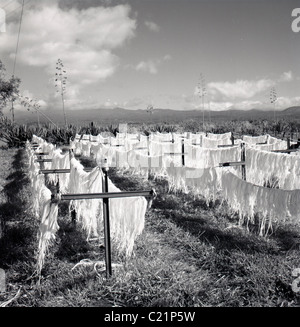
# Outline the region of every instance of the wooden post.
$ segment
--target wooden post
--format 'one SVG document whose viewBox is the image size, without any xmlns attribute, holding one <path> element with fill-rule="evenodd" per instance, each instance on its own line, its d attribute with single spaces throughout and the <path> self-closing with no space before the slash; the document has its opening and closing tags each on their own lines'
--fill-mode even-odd
<svg viewBox="0 0 300 327">
<path fill-rule="evenodd" d="M 111 253 L 111 248 L 110 231 L 109 210 L 109 198 L 104 198 L 103 201 L 103 212 L 104 228 L 105 248 L 106 273 L 106 277 L 109 278 L 112 274 Z M 107 166 L 103 168 L 104 177 L 102 189 L 103 189 L 103 193 L 108 193 L 108 170 L 109 168 Z"/>
<path fill-rule="evenodd" d="M 76 226 L 77 218 L 77 214 L 75 208 L 73 208 L 70 213 L 71 219 L 71 223 L 72 221 L 73 226 Z M 69 149 L 69 161 L 71 166 L 71 159 L 75 157 L 74 154 L 74 153 L 73 149 Z M 68 169 L 62 170 L 57 172 L 57 174 L 60 173 L 70 173 L 71 169 L 70 167 L 70 169 L 66 170 Z"/>
<path fill-rule="evenodd" d="M 148 135 L 147 138 L 147 144 L 148 152 L 148 156 L 150 156 L 150 135 Z"/>
<path fill-rule="evenodd" d="M 245 143 L 241 143 L 241 161 L 244 162 L 245 162 Z M 242 173 L 242 178 L 245 182 L 246 180 L 246 167 L 244 163 L 241 167 Z"/>
<path fill-rule="evenodd" d="M 289 136 L 287 139 L 287 149 L 290 149 L 291 145 L 291 140 Z"/>
<path fill-rule="evenodd" d="M 233 146 L 234 144 L 235 139 L 233 133 L 231 133 L 231 140 Z"/>
<path fill-rule="evenodd" d="M 186 166 L 185 165 L 185 150 L 184 139 L 182 139 L 182 167 Z"/>
</svg>

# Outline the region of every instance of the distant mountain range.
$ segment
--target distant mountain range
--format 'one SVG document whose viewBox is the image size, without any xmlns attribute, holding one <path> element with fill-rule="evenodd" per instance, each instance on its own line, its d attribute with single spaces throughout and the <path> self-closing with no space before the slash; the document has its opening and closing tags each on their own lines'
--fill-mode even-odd
<svg viewBox="0 0 300 327">
<path fill-rule="evenodd" d="M 145 110 L 129 110 L 121 108 L 115 108 L 113 109 L 95 109 L 73 110 L 67 110 L 66 112 L 68 123 L 83 125 L 89 124 L 90 122 L 112 124 L 125 123 L 177 123 L 188 120 L 198 120 L 202 121 L 203 117 L 203 110 L 182 110 L 160 109 L 154 109 L 151 114 Z M 204 111 L 204 120 L 215 122 L 235 120 L 251 120 L 274 119 L 274 111 L 272 110 L 262 110 L 254 109 L 245 111 L 243 110 L 232 109 L 223 111 Z M 300 121 L 300 106 L 296 106 L 275 112 L 276 119 L 283 119 Z M 28 124 L 37 122 L 37 114 L 26 111 L 15 111 L 15 118 L 17 123 L 21 123 Z M 62 125 L 64 121 L 62 110 L 49 110 L 44 112 L 49 118 L 59 125 Z M 48 122 L 40 113 L 40 123 Z"/>
</svg>

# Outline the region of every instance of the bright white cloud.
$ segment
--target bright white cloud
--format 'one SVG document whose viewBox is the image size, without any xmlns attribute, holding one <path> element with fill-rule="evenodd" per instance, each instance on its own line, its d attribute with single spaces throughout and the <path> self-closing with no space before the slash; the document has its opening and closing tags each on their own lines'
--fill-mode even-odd
<svg viewBox="0 0 300 327">
<path fill-rule="evenodd" d="M 232 108 L 233 104 L 232 102 L 212 102 L 214 101 L 210 102 L 209 106 L 210 110 L 215 111 L 220 111 L 227 110 Z"/>
<path fill-rule="evenodd" d="M 138 71 L 142 71 L 147 72 L 151 74 L 157 74 L 158 70 L 157 65 L 158 64 L 153 61 L 149 60 L 150 61 L 142 61 L 137 64 L 135 68 Z"/>
<path fill-rule="evenodd" d="M 271 79 L 260 79 L 262 80 L 253 81 L 243 80 L 239 80 L 235 82 L 212 82 L 208 84 L 208 91 L 211 96 L 216 99 L 218 98 L 229 99 L 235 99 L 239 98 L 244 99 L 249 99 L 260 93 L 265 91 L 275 84 Z"/>
<path fill-rule="evenodd" d="M 290 97 L 292 98 L 284 97 L 278 97 L 275 105 L 275 109 L 283 109 L 294 106 L 299 106 L 300 104 L 300 97 Z"/>
<path fill-rule="evenodd" d="M 151 60 L 143 61 L 139 62 L 134 68 L 136 69 L 134 70 L 146 72 L 152 74 L 157 74 L 158 72 L 158 67 L 164 62 L 168 61 L 172 59 L 171 55 L 167 54 L 161 59 Z"/>
<path fill-rule="evenodd" d="M 93 7 L 81 10 L 74 8 L 67 10 L 60 9 L 57 1 L 42 1 L 27 9 L 24 13 L 22 24 L 22 31 L 18 56 L 18 62 L 26 65 L 43 68 L 50 76 L 55 74 L 55 63 L 59 57 L 64 63 L 68 76 L 68 81 L 78 89 L 83 86 L 102 81 L 114 74 L 119 64 L 119 58 L 112 52 L 118 48 L 124 46 L 128 40 L 134 36 L 136 25 L 136 21 L 130 18 L 131 7 L 127 5 L 119 5 L 112 7 Z M 1 52 L 9 54 L 12 59 L 14 58 L 15 46 L 18 30 L 18 21 L 13 21 L 7 24 L 7 33 L 0 34 L 0 44 Z"/>
<path fill-rule="evenodd" d="M 160 28 L 157 24 L 152 21 L 145 21 L 145 25 L 148 29 L 152 31 L 157 32 L 161 29 Z"/>
</svg>

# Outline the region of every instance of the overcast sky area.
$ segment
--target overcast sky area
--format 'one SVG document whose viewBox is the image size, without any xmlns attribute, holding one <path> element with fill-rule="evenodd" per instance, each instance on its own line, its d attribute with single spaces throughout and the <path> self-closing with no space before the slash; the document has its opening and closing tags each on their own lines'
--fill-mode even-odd
<svg viewBox="0 0 300 327">
<path fill-rule="evenodd" d="M 204 107 L 211 110 L 242 109 L 273 109 L 270 100 L 270 89 L 275 86 L 277 97 L 276 106 L 277 110 L 300 104 L 300 33 L 293 32 L 291 26 L 296 17 L 292 17 L 292 10 L 300 6 L 299 1 L 283 0 L 60 0 L 25 0 L 15 71 L 15 75 L 22 79 L 21 94 L 38 100 L 46 111 L 60 106 L 60 98 L 55 87 L 56 61 L 61 58 L 67 75 L 65 102 L 67 109 L 88 109 L 120 107 L 130 109 L 146 109 L 149 104 L 159 108 L 182 110 L 202 109 L 203 104 L 198 85 L 201 73 L 205 80 L 206 92 L 204 99 Z M 6 15 L 6 31 L 0 33 L 0 58 L 6 67 L 8 76 L 13 74 L 21 11 L 22 0 L 0 0 L 0 6 Z"/>
</svg>

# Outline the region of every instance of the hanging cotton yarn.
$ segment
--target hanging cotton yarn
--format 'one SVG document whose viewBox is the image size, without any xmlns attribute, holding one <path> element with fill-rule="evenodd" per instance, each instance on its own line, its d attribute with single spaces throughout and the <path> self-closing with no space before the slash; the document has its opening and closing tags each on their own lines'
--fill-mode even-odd
<svg viewBox="0 0 300 327">
<path fill-rule="evenodd" d="M 51 191 L 44 187 L 43 194 L 44 201 L 40 202 L 43 209 L 42 212 L 38 235 L 38 241 L 37 264 L 37 272 L 40 273 L 42 269 L 44 262 L 46 253 L 51 243 L 55 238 L 56 233 L 59 228 L 57 221 L 58 211 L 58 207 L 57 203 L 51 203 Z"/>
<path fill-rule="evenodd" d="M 281 189 L 291 190 L 296 189 L 300 189 L 300 158 L 297 156 L 292 156 L 288 154 L 280 153 L 276 153 L 264 151 L 249 147 L 246 147 L 246 154 L 247 180 L 254 184 L 262 186 L 271 182 L 276 181 L 278 187 Z"/>
<path fill-rule="evenodd" d="M 82 200 L 71 200 L 69 206 L 69 211 L 76 210 L 76 217 L 84 230 L 86 231 L 88 240 L 91 237 L 99 237 L 102 232 L 102 199 L 84 199 Z M 102 173 L 99 167 L 94 168 L 91 172 L 85 172 L 83 166 L 75 158 L 71 158 L 70 166 L 71 164 L 70 173 L 68 191 L 70 194 L 85 193 L 102 193 Z"/>
<path fill-rule="evenodd" d="M 31 181 L 31 189 L 32 193 L 31 196 L 32 210 L 35 216 L 38 218 L 40 217 L 41 209 L 41 198 L 43 190 L 45 187 L 45 181 L 44 176 L 45 175 L 39 174 L 39 165 L 35 160 L 35 156 L 34 151 L 30 149 L 30 145 L 29 141 L 26 145 L 27 154 L 29 159 L 28 173 L 30 181 Z"/>
<path fill-rule="evenodd" d="M 277 222 L 285 222 L 287 221 L 299 224 L 300 214 L 300 209 L 298 204 L 300 199 L 300 190 L 289 191 L 258 186 L 244 181 L 230 172 L 225 172 L 222 177 L 222 195 L 232 209 L 238 213 L 240 218 L 240 223 L 245 223 L 254 222 L 254 216 L 257 212 L 260 220 L 260 235 L 266 235 L 272 227 L 272 223 Z"/>
<path fill-rule="evenodd" d="M 266 143 L 269 136 L 268 134 L 264 135 L 256 136 L 243 135 L 243 141 L 246 143 L 250 145 L 257 145 L 257 143 Z"/>
<path fill-rule="evenodd" d="M 187 144 L 185 147 L 185 162 L 186 166 L 190 167 L 199 168 L 206 168 L 217 167 L 221 163 L 225 162 L 238 161 L 241 156 L 241 149 L 239 146 L 235 146 L 226 148 L 205 148 Z"/>
<path fill-rule="evenodd" d="M 111 236 L 117 249 L 121 253 L 123 253 L 127 256 L 131 256 L 133 249 L 135 240 L 142 232 L 144 228 L 145 222 L 145 216 L 147 208 L 147 200 L 143 197 L 130 197 L 124 198 L 109 199 L 110 209 L 110 218 Z M 120 192 L 120 191 L 108 178 L 108 192 Z"/>
<path fill-rule="evenodd" d="M 44 179 L 43 175 L 39 174 L 39 170 L 38 163 L 35 162 L 34 151 L 30 149 L 30 144 L 28 141 L 26 144 L 26 149 L 29 159 L 29 177 L 31 181 L 32 191 L 32 199 L 33 211 L 36 217 L 41 219 L 38 234 L 38 244 L 36 269 L 39 275 L 43 266 L 46 252 L 51 242 L 55 237 L 55 235 L 59 227 L 57 223 L 58 208 L 57 204 L 51 202 L 51 191 L 45 186 Z"/>
<path fill-rule="evenodd" d="M 60 149 L 59 149 L 52 151 L 51 157 L 52 161 L 49 168 L 50 170 L 61 169 L 69 169 L 70 167 L 70 157 L 69 153 L 67 153 L 63 154 Z M 62 192 L 66 192 L 68 188 L 69 180 L 69 174 L 65 173 L 63 174 L 49 174 L 48 177 L 47 181 L 48 183 L 57 184 L 58 181 L 59 183 L 60 191 Z"/>
</svg>

